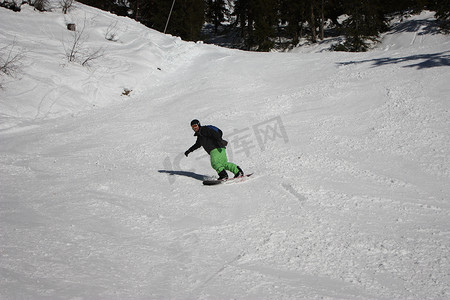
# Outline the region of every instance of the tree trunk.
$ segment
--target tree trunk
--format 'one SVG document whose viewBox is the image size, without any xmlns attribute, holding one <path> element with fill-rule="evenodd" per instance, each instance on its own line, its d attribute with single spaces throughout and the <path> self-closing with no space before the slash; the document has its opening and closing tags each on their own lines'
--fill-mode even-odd
<svg viewBox="0 0 450 300">
<path fill-rule="evenodd" d="M 310 25 L 312 37 L 312 42 L 315 43 L 317 42 L 317 37 L 315 21 L 314 8 L 314 1 L 311 1 L 311 14 Z"/>
<path fill-rule="evenodd" d="M 325 21 L 324 16 L 324 0 L 322 0 L 321 3 L 321 12 L 320 29 L 320 39 L 323 40 L 324 38 L 324 25 Z"/>
</svg>

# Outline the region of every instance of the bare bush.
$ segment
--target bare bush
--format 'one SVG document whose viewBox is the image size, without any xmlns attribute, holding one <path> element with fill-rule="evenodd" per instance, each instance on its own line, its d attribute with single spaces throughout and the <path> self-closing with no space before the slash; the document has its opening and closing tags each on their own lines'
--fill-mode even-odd
<svg viewBox="0 0 450 300">
<path fill-rule="evenodd" d="M 79 54 L 81 50 L 84 43 L 83 35 L 84 29 L 84 27 L 82 31 L 76 31 L 78 30 L 73 31 L 73 36 L 72 40 L 67 43 L 63 43 L 64 45 L 66 56 L 69 62 L 71 62 L 75 61 Z"/>
<path fill-rule="evenodd" d="M 105 39 L 110 41 L 114 41 L 114 42 L 118 40 L 117 33 L 118 30 L 117 27 L 118 22 L 116 21 L 115 23 L 111 23 L 108 27 L 105 34 Z"/>
<path fill-rule="evenodd" d="M 6 75 L 14 77 L 20 67 L 24 54 L 21 49 L 18 49 L 15 39 L 11 44 L 0 48 L 0 72 Z"/>
<path fill-rule="evenodd" d="M 18 48 L 15 40 L 10 44 L 0 48 L 0 75 L 5 75 L 15 77 L 21 66 L 21 62 L 25 55 L 22 49 Z M 0 88 L 3 88 L 1 81 L 0 83 Z"/>
<path fill-rule="evenodd" d="M 49 0 L 34 0 L 34 2 L 32 2 L 32 4 L 34 7 L 36 9 L 42 12 L 47 11 L 49 6 Z"/>
<path fill-rule="evenodd" d="M 0 7 L 3 7 L 12 10 L 16 12 L 20 12 L 21 10 L 21 2 L 11 1 L 2 1 L 0 0 Z"/>
<path fill-rule="evenodd" d="M 65 14 L 67 14 L 68 11 L 71 7 L 73 3 L 73 0 L 60 0 L 60 4 L 62 8 L 62 12 Z"/>
<path fill-rule="evenodd" d="M 80 62 L 82 66 L 90 66 L 90 63 L 95 60 L 104 56 L 104 50 L 103 48 L 99 48 L 97 49 L 84 52 Z"/>
<path fill-rule="evenodd" d="M 91 62 L 103 56 L 104 54 L 104 49 L 102 48 L 92 50 L 84 46 L 89 36 L 85 33 L 86 23 L 86 19 L 81 29 L 82 30 L 76 30 L 72 32 L 72 39 L 67 42 L 63 42 L 63 44 L 67 60 L 70 62 L 75 62 L 80 64 L 83 66 L 89 66 Z"/>
</svg>

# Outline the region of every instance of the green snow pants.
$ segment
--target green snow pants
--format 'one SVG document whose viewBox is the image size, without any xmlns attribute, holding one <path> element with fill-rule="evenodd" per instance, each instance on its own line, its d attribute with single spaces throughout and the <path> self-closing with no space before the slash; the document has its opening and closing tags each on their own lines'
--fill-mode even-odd
<svg viewBox="0 0 450 300">
<path fill-rule="evenodd" d="M 233 173 L 233 174 L 237 174 L 239 170 L 238 170 L 237 166 L 233 163 L 228 162 L 228 159 L 226 153 L 226 149 L 224 148 L 215 148 L 217 149 L 213 149 L 210 153 L 210 159 L 212 168 L 216 170 L 218 174 L 219 173 L 225 169 Z"/>
</svg>

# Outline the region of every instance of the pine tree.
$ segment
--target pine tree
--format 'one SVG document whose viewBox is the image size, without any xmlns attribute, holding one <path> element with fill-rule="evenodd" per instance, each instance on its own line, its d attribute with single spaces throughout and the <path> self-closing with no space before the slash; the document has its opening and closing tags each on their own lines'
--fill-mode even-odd
<svg viewBox="0 0 450 300">
<path fill-rule="evenodd" d="M 450 31 L 450 0 L 432 0 L 430 4 L 430 8 L 433 9 L 436 13 L 436 18 L 438 21 L 439 25 L 444 32 L 449 33 Z"/>
<path fill-rule="evenodd" d="M 339 28 L 341 27 L 341 25 L 338 21 L 338 17 L 339 17 L 344 14 L 344 0 L 328 0 L 326 8 L 325 7 L 326 12 L 326 16 L 331 20 L 334 25 L 335 26 Z"/>
<path fill-rule="evenodd" d="M 241 37 L 245 49 L 249 50 L 268 51 L 273 48 L 274 44 L 273 40 L 275 37 L 275 30 L 278 20 L 277 0 L 237 0 L 235 4 L 235 14 L 237 18 L 237 24 L 241 30 Z"/>
<path fill-rule="evenodd" d="M 425 6 L 425 2 L 428 0 L 398 0 L 394 1 L 390 0 L 380 0 L 380 5 L 382 6 L 381 8 L 384 14 L 400 13 L 409 12 L 419 12 L 423 10 Z"/>
<path fill-rule="evenodd" d="M 224 0 L 207 0 L 205 16 L 206 17 L 206 21 L 211 22 L 214 26 L 214 30 L 216 35 L 217 35 L 219 26 L 220 26 L 223 21 L 225 21 L 225 17 L 227 13 L 227 11 Z"/>
<path fill-rule="evenodd" d="M 305 22 L 305 2 L 296 0 L 282 0 L 279 7 L 280 21 L 281 23 L 286 24 L 286 33 L 288 38 L 292 39 L 292 43 L 294 46 L 298 44 L 301 37 L 303 37 L 303 25 Z"/>
<path fill-rule="evenodd" d="M 276 0 L 257 0 L 253 9 L 255 13 L 254 22 L 254 29 L 252 33 L 253 37 L 254 45 L 258 51 L 269 51 L 273 48 L 274 44 L 275 33 L 275 29 L 277 25 L 277 4 Z"/>
<path fill-rule="evenodd" d="M 244 45 L 248 45 L 248 39 L 250 38 L 253 26 L 253 20 L 251 10 L 251 0 L 235 0 L 235 6 L 233 15 L 236 17 L 235 26 L 239 27 L 240 31 L 240 36 L 242 41 Z"/>
<path fill-rule="evenodd" d="M 368 41 L 375 41 L 380 33 L 387 30 L 387 21 L 382 11 L 382 7 L 379 1 L 365 0 L 353 0 L 345 2 L 345 12 L 350 16 L 343 23 L 343 29 L 346 37 L 346 41 L 344 44 L 345 50 L 355 52 L 367 51 L 369 46 Z"/>
<path fill-rule="evenodd" d="M 158 31 L 163 32 L 168 24 L 166 33 L 178 36 L 185 40 L 199 40 L 201 36 L 201 30 L 205 20 L 205 16 L 204 13 L 205 9 L 203 0 L 176 0 L 169 22 L 167 22 L 173 1 L 161 0 L 140 0 L 140 8 L 141 22 L 145 25 Z"/>
<path fill-rule="evenodd" d="M 106 11 L 110 11 L 112 8 L 114 4 L 114 1 L 110 0 L 79 0 L 78 2 L 101 9 Z"/>
<path fill-rule="evenodd" d="M 193 41 L 201 39 L 201 32 L 203 25 L 205 22 L 205 4 L 203 0 L 177 0 L 181 3 L 180 16 L 180 20 L 176 23 L 180 25 L 175 30 L 181 38 L 188 40 L 193 40 Z"/>
<path fill-rule="evenodd" d="M 316 22 L 315 11 L 315 7 L 316 1 L 314 0 L 309 0 L 308 6 L 309 5 L 310 16 L 309 21 L 309 25 L 311 32 L 311 39 L 313 43 L 316 43 L 317 41 Z"/>
<path fill-rule="evenodd" d="M 107 11 L 108 11 L 117 15 L 123 16 L 127 16 L 128 14 L 128 1 L 124 0 L 78 0 L 78 2 Z"/>
</svg>

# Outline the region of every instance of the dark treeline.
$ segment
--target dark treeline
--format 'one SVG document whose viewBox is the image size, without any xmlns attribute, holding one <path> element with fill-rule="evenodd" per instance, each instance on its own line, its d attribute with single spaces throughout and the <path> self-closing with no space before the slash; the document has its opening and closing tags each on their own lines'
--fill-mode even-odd
<svg viewBox="0 0 450 300">
<path fill-rule="evenodd" d="M 175 0 L 169 24 L 166 23 L 174 0 L 79 0 L 80 2 L 121 15 L 126 15 L 136 19 L 147 26 L 162 32 L 167 28 L 166 32 L 173 35 L 179 36 L 183 39 L 195 41 L 209 38 L 220 37 L 229 41 L 229 46 L 249 50 L 268 51 L 276 47 L 288 48 L 297 45 L 301 38 L 305 38 L 314 43 L 329 36 L 341 35 L 345 37 L 341 44 L 335 46 L 335 50 L 348 51 L 366 51 L 370 42 L 376 40 L 379 34 L 389 29 L 388 24 L 389 18 L 397 14 L 419 12 L 425 9 L 436 11 L 437 25 L 444 31 L 448 32 L 450 28 L 450 0 L 283 0 Z M 205 22 L 209 25 L 208 38 L 204 34 Z M 339 19 L 340 15 L 348 17 Z"/>
</svg>

